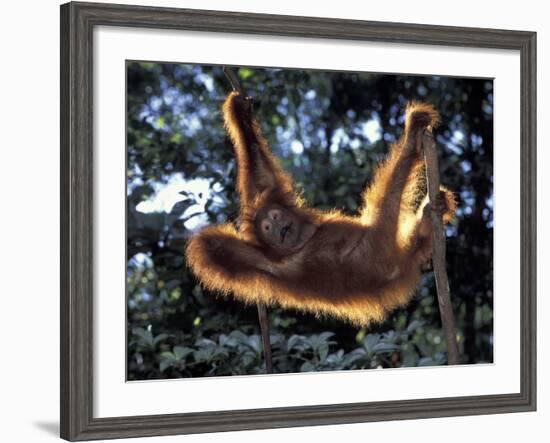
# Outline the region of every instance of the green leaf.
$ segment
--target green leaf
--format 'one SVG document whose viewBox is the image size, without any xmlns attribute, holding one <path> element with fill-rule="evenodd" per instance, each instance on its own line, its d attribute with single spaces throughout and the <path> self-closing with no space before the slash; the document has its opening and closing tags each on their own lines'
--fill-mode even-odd
<svg viewBox="0 0 550 443">
<path fill-rule="evenodd" d="M 171 366 L 172 362 L 168 360 L 161 360 L 160 365 L 159 363 L 159 368 L 160 372 L 164 372 L 167 368 Z"/>
<path fill-rule="evenodd" d="M 220 334 L 218 341 L 220 345 L 220 346 L 229 347 L 234 347 L 239 343 L 235 339 L 224 334 Z"/>
<path fill-rule="evenodd" d="M 240 68 L 238 72 L 239 75 L 242 80 L 246 80 L 253 75 L 253 71 L 247 68 Z"/>
<path fill-rule="evenodd" d="M 231 338 L 232 338 L 238 341 L 236 342 L 242 343 L 246 343 L 248 339 L 248 336 L 247 336 L 242 332 L 238 330 L 234 330 L 229 334 Z"/>
<path fill-rule="evenodd" d="M 418 366 L 431 366 L 435 365 L 435 364 L 434 360 L 430 357 L 423 357 L 425 358 L 421 358 L 418 362 Z"/>
<path fill-rule="evenodd" d="M 210 362 L 214 353 L 215 348 L 205 348 L 207 349 L 202 349 L 195 351 L 193 351 L 193 356 L 196 362 Z"/>
<path fill-rule="evenodd" d="M 148 346 L 153 347 L 155 343 L 154 342 L 153 336 L 151 331 L 143 329 L 144 328 L 133 328 L 132 333 L 137 336 L 138 336 L 142 343 L 146 344 Z"/>
<path fill-rule="evenodd" d="M 165 118 L 161 116 L 162 117 L 158 117 L 155 122 L 155 125 L 157 129 L 161 129 L 164 128 L 165 122 Z"/>
<path fill-rule="evenodd" d="M 328 344 L 323 344 L 325 345 L 321 345 L 318 350 L 319 356 L 320 361 L 323 362 L 326 360 L 329 350 L 329 348 Z"/>
<path fill-rule="evenodd" d="M 400 349 L 400 346 L 394 344 L 388 343 L 377 343 L 373 348 L 374 353 L 379 353 L 392 352 Z"/>
<path fill-rule="evenodd" d="M 335 333 L 326 331 L 328 332 L 322 332 L 319 336 L 319 338 L 323 341 L 327 341 L 327 340 L 335 335 Z"/>
<path fill-rule="evenodd" d="M 215 347 L 216 345 L 216 343 L 212 340 L 205 338 L 201 338 L 197 340 L 196 339 L 195 345 L 201 348 L 208 348 Z"/>
<path fill-rule="evenodd" d="M 357 333 L 355 338 L 357 343 L 361 343 L 365 337 L 366 333 L 366 329 L 365 328 L 361 328 Z"/>
<path fill-rule="evenodd" d="M 298 335 L 293 335 L 288 339 L 287 344 L 287 348 L 289 351 L 293 349 L 294 347 L 303 342 L 303 337 Z"/>
<path fill-rule="evenodd" d="M 401 367 L 413 367 L 417 366 L 418 356 L 415 352 L 406 352 Z"/>
<path fill-rule="evenodd" d="M 179 133 L 174 133 L 170 138 L 170 142 L 176 143 L 177 144 L 181 142 L 182 140 L 182 135 Z"/>
<path fill-rule="evenodd" d="M 363 361 L 365 360 L 366 354 L 365 350 L 361 348 L 355 350 L 348 354 L 343 358 L 343 365 L 345 368 L 349 368 L 353 366 L 356 362 Z"/>
<path fill-rule="evenodd" d="M 188 355 L 193 352 L 193 349 L 186 347 L 178 346 L 173 347 L 173 352 L 175 357 L 178 361 L 182 359 Z"/>
<path fill-rule="evenodd" d="M 379 342 L 380 338 L 380 334 L 368 334 L 365 338 L 363 344 L 363 345 L 367 352 L 369 354 L 373 353 L 375 345 Z"/>
<path fill-rule="evenodd" d="M 255 352 L 259 354 L 262 351 L 260 343 L 260 337 L 256 335 L 253 335 L 248 338 L 247 343 Z"/>
<path fill-rule="evenodd" d="M 154 337 L 153 344 L 155 345 L 159 343 L 159 342 L 164 340 L 168 338 L 169 336 L 169 335 L 165 333 L 162 333 Z"/>
<path fill-rule="evenodd" d="M 423 325 L 423 322 L 422 322 L 418 320 L 414 320 L 407 326 L 406 331 L 406 332 L 410 334 Z"/>
</svg>

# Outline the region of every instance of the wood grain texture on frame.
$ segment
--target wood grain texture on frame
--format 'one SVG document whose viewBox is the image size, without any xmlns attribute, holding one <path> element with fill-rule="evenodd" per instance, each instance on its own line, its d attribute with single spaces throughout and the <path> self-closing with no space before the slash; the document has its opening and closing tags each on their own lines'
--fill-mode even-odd
<svg viewBox="0 0 550 443">
<path fill-rule="evenodd" d="M 61 437 L 70 441 L 303 426 L 525 411 L 535 410 L 536 406 L 536 34 L 531 32 L 304 17 L 83 3 L 69 3 L 61 6 L 61 215 Z M 521 270 L 521 338 L 521 370 L 520 393 L 495 395 L 245 410 L 104 418 L 93 418 L 93 208 L 92 79 L 93 27 L 99 25 L 129 27 L 242 33 L 300 37 L 355 40 L 517 50 L 520 54 L 521 74 Z"/>
</svg>

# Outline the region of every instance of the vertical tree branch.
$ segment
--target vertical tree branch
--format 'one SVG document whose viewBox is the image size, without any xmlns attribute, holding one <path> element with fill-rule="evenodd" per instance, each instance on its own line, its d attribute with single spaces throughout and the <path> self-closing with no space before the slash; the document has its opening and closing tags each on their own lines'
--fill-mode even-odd
<svg viewBox="0 0 550 443">
<path fill-rule="evenodd" d="M 257 304 L 258 310 L 258 314 L 260 325 L 263 346 L 264 352 L 265 368 L 265 372 L 269 374 L 273 373 L 273 369 L 271 349 L 270 341 L 269 328 L 269 324 L 266 306 L 262 303 L 258 302 Z"/>
<path fill-rule="evenodd" d="M 234 91 L 236 91 L 243 96 L 245 95 L 241 86 L 239 80 L 237 76 L 231 68 L 227 66 L 223 66 L 222 70 L 226 76 Z"/>
<path fill-rule="evenodd" d="M 269 330 L 269 325 L 266 305 L 258 301 L 257 305 L 260 327 L 262 339 L 262 343 L 264 352 L 264 358 L 266 366 L 266 373 L 273 373 L 273 369 Z M 223 71 L 232 87 L 234 91 L 236 91 L 244 97 L 245 95 L 238 78 L 234 71 L 229 66 L 224 66 Z"/>
<path fill-rule="evenodd" d="M 437 211 L 432 211 L 431 215 L 433 230 L 433 259 L 432 257 L 440 313 L 447 346 L 448 362 L 449 365 L 455 365 L 459 363 L 459 357 L 455 323 L 450 296 L 450 292 L 446 267 L 446 245 L 445 240 L 444 227 L 441 216 Z M 425 159 L 429 201 L 436 202 L 439 198 L 439 190 L 440 186 L 438 160 L 436 147 L 434 138 L 432 132 L 425 132 L 423 136 L 423 147 Z"/>
</svg>

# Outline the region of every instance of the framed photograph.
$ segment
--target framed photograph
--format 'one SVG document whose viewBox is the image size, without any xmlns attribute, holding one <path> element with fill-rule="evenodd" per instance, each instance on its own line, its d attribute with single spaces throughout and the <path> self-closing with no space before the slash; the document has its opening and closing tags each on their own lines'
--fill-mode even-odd
<svg viewBox="0 0 550 443">
<path fill-rule="evenodd" d="M 87 3 L 61 5 L 61 437 L 70 441 L 528 411 L 536 410 L 536 34 L 531 32 Z"/>
</svg>

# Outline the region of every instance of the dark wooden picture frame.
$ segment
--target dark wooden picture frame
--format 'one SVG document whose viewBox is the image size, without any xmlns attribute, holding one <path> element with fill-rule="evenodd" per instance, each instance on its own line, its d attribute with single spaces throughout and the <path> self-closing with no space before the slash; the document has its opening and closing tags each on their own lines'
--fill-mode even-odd
<svg viewBox="0 0 550 443">
<path fill-rule="evenodd" d="M 211 432 L 436 417 L 528 411 L 536 410 L 536 33 L 502 30 L 451 27 L 319 18 L 83 3 L 69 3 L 61 6 L 61 331 L 61 437 L 68 440 L 81 440 Z M 521 176 L 521 282 L 520 393 L 461 397 L 242 410 L 142 416 L 93 418 L 93 205 L 92 142 L 93 124 L 92 81 L 93 28 L 100 25 L 111 26 L 257 34 L 311 38 L 338 39 L 483 48 L 509 49 L 519 51 L 521 68 Z"/>
</svg>

